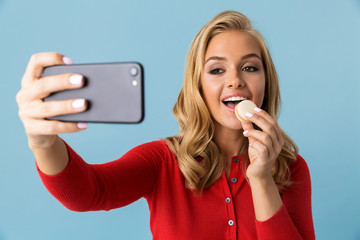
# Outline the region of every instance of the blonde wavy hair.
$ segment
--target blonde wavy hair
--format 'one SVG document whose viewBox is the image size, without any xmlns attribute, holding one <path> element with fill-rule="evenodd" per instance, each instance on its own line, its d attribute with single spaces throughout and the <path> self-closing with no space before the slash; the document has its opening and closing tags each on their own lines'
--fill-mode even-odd
<svg viewBox="0 0 360 240">
<path fill-rule="evenodd" d="M 266 79 L 265 96 L 261 108 L 271 115 L 275 119 L 277 120 L 281 102 L 280 92 L 277 74 L 272 60 L 263 38 L 257 30 L 253 29 L 250 20 L 244 15 L 235 11 L 225 11 L 216 16 L 199 31 L 193 40 L 188 52 L 187 61 L 184 79 L 184 83 L 173 109 L 173 112 L 179 123 L 180 133 L 176 136 L 166 138 L 165 140 L 170 148 L 177 157 L 178 165 L 185 178 L 186 187 L 197 192 L 201 192 L 218 180 L 224 170 L 224 165 L 220 157 L 220 152 L 214 140 L 214 123 L 201 93 L 201 78 L 204 67 L 205 55 L 208 45 L 211 39 L 218 34 L 228 31 L 239 31 L 249 33 L 255 40 L 260 48 L 262 60 L 264 66 Z M 285 142 L 284 146 L 275 163 L 272 170 L 272 175 L 279 189 L 283 189 L 291 184 L 290 177 L 289 164 L 296 159 L 298 149 L 294 142 L 281 130 Z"/>
</svg>

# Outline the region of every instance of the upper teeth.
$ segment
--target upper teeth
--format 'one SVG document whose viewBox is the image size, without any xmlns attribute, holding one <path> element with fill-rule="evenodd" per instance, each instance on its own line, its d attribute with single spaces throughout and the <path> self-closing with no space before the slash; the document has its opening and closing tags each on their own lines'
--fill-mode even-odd
<svg viewBox="0 0 360 240">
<path fill-rule="evenodd" d="M 227 99 L 223 100 L 224 102 L 233 101 L 237 101 L 246 100 L 246 98 L 237 96 L 236 97 L 232 97 L 226 98 Z"/>
</svg>

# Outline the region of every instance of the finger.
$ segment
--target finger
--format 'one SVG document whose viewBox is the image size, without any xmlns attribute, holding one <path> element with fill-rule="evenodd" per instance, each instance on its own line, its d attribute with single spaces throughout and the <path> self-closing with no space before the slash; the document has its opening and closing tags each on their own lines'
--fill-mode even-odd
<svg viewBox="0 0 360 240">
<path fill-rule="evenodd" d="M 241 121 L 242 128 L 244 131 L 245 132 L 249 131 L 250 130 L 254 129 L 253 124 L 250 122 L 246 123 L 246 122 Z M 247 138 L 249 139 L 249 144 L 250 144 L 255 140 L 251 137 Z"/>
<path fill-rule="evenodd" d="M 273 128 L 276 134 L 277 138 L 279 141 L 283 139 L 281 131 L 277 121 L 265 111 L 259 108 L 256 108 L 254 112 L 255 114 L 261 117 L 266 120 L 266 121 L 270 123 L 270 124 Z"/>
<path fill-rule="evenodd" d="M 44 68 L 48 66 L 54 65 L 67 64 L 71 64 L 72 60 L 66 57 L 61 54 L 54 52 L 48 52 L 44 53 L 39 53 L 32 55 L 26 69 L 22 82 L 22 86 L 29 84 L 37 79 L 41 77 Z"/>
<path fill-rule="evenodd" d="M 245 113 L 246 118 L 255 124 L 271 137 L 273 144 L 274 142 L 274 148 L 279 141 L 278 136 L 275 129 L 275 126 L 271 125 L 274 124 L 274 119 L 273 121 L 271 117 L 270 120 L 271 122 L 268 121 L 269 117 L 268 119 L 263 118 L 263 115 L 257 114 Z M 260 111 L 263 112 L 265 111 Z"/>
<path fill-rule="evenodd" d="M 251 148 L 257 152 L 258 157 L 255 159 L 270 159 L 269 156 L 270 151 L 268 150 L 267 146 L 263 144 L 259 141 L 255 141 L 251 144 L 250 148 Z"/>
<path fill-rule="evenodd" d="M 85 111 L 87 107 L 87 103 L 85 99 L 74 99 L 70 100 L 56 101 L 40 102 L 39 100 L 39 103 L 32 107 L 27 108 L 22 114 L 32 118 L 42 119 L 44 118 L 48 118 L 60 115 L 70 114 L 77 113 Z"/>
<path fill-rule="evenodd" d="M 244 131 L 254 129 L 253 124 L 250 122 L 245 122 L 241 121 L 242 128 Z"/>
<path fill-rule="evenodd" d="M 27 122 L 28 127 L 26 127 L 28 135 L 53 135 L 57 134 L 66 133 L 78 132 L 87 129 L 87 125 L 86 123 L 82 123 L 64 122 L 52 120 L 45 120 L 29 119 Z"/>
<path fill-rule="evenodd" d="M 42 99 L 50 95 L 51 93 L 68 89 L 74 89 L 82 87 L 84 84 L 84 79 L 82 75 L 77 74 L 73 74 L 67 73 L 68 74 L 64 74 L 53 76 L 49 76 L 42 78 L 37 81 L 31 86 L 29 90 L 29 94 L 31 95 L 32 99 Z"/>
<path fill-rule="evenodd" d="M 253 139 L 252 144 L 253 146 L 253 143 L 257 142 L 257 144 L 260 143 L 265 146 L 267 147 L 269 153 L 275 152 L 274 151 L 274 146 L 273 139 L 267 133 L 257 130 L 247 130 L 249 131 L 244 131 L 244 136 L 249 138 Z"/>
</svg>

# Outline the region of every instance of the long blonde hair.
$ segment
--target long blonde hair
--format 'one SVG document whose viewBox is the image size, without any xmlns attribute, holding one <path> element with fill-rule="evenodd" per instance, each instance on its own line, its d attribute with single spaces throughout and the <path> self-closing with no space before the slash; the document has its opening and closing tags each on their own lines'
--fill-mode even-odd
<svg viewBox="0 0 360 240">
<path fill-rule="evenodd" d="M 187 56 L 187 63 L 185 72 L 184 83 L 173 109 L 173 112 L 179 123 L 180 133 L 176 136 L 165 139 L 171 149 L 177 157 L 178 165 L 185 178 L 186 187 L 200 192 L 211 185 L 220 178 L 224 169 L 224 165 L 220 158 L 220 152 L 214 140 L 214 125 L 213 120 L 203 99 L 201 92 L 201 75 L 204 68 L 204 60 L 207 47 L 211 39 L 216 35 L 223 32 L 236 30 L 249 33 L 256 41 L 260 49 L 266 77 L 265 97 L 261 108 L 271 115 L 275 119 L 277 119 L 281 102 L 279 86 L 277 74 L 272 60 L 263 38 L 257 30 L 253 29 L 251 23 L 247 17 L 239 12 L 231 11 L 226 11 L 217 15 L 200 30 L 193 40 Z M 284 146 L 275 163 L 272 170 L 272 175 L 280 190 L 291 184 L 289 170 L 289 164 L 296 159 L 298 150 L 294 142 L 281 130 L 285 142 Z"/>
</svg>

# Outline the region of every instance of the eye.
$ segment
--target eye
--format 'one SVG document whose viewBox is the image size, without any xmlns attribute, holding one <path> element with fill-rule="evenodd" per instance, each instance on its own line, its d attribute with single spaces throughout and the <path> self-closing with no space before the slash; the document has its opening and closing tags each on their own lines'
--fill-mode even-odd
<svg viewBox="0 0 360 240">
<path fill-rule="evenodd" d="M 258 71 L 258 68 L 251 66 L 247 66 L 243 68 L 242 71 L 250 72 L 254 72 Z"/>
<path fill-rule="evenodd" d="M 219 68 L 216 68 L 211 70 L 210 69 L 209 73 L 215 75 L 216 75 L 220 74 L 224 72 L 224 70 Z"/>
</svg>

